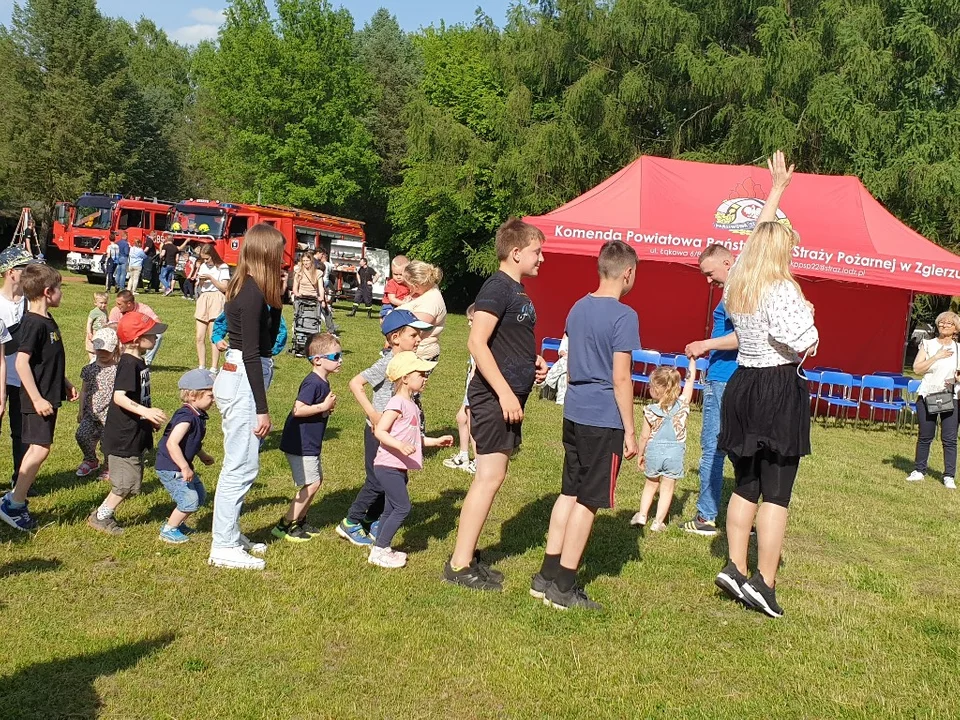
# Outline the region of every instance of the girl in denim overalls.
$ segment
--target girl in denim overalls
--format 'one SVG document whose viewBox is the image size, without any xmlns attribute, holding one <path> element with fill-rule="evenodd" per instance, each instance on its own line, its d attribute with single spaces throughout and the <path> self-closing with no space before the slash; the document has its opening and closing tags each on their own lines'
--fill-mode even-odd
<svg viewBox="0 0 960 720">
<path fill-rule="evenodd" d="M 678 371 L 671 367 L 659 367 L 650 375 L 649 388 L 651 397 L 655 402 L 645 407 L 643 415 L 643 427 L 639 443 L 638 466 L 645 474 L 646 480 L 642 494 L 640 509 L 631 520 L 632 525 L 646 525 L 647 517 L 655 495 L 660 490 L 656 518 L 650 527 L 651 531 L 658 532 L 667 528 L 665 522 L 672 503 L 676 481 L 683 476 L 683 464 L 685 451 L 686 429 L 696 374 L 696 359 L 690 358 L 686 384 L 681 392 L 681 379 Z"/>
</svg>

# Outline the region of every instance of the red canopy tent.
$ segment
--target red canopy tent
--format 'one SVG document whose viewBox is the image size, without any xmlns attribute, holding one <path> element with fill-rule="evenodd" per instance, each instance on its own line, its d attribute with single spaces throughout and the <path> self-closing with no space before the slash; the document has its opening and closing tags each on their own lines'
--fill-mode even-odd
<svg viewBox="0 0 960 720">
<path fill-rule="evenodd" d="M 688 342 L 708 336 L 713 307 L 719 300 L 719 291 L 712 291 L 698 271 L 697 257 L 711 243 L 722 243 L 738 254 L 754 225 L 770 186 L 769 170 L 748 166 L 725 166 L 643 156 L 588 192 L 545 215 L 524 219 L 543 230 L 545 261 L 538 276 L 524 282 L 538 310 L 537 337 L 561 336 L 567 312 L 575 300 L 596 288 L 595 258 L 604 241 L 620 238 L 635 247 L 640 258 L 635 289 L 624 299 L 639 312 L 642 346 L 666 352 L 681 352 Z M 820 351 L 813 364 L 839 367 L 852 373 L 901 370 L 914 292 L 952 295 L 960 293 L 960 258 L 931 242 L 901 223 L 875 200 L 857 178 L 796 173 L 780 205 L 780 220 L 792 224 L 802 239 L 794 254 L 793 268 L 808 299 L 814 303 L 821 336 Z"/>
</svg>

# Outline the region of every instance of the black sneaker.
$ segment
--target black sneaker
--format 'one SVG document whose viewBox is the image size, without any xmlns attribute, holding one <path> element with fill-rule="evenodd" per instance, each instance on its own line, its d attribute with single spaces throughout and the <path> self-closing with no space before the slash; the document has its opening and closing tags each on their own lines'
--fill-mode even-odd
<svg viewBox="0 0 960 720">
<path fill-rule="evenodd" d="M 742 589 L 744 594 L 753 606 L 757 609 L 774 618 L 779 618 L 783 616 L 784 612 L 777 602 L 774 588 L 770 588 L 763 579 L 760 573 L 756 572 L 750 580 L 745 583 Z"/>
<path fill-rule="evenodd" d="M 564 610 L 575 608 L 589 610 L 603 610 L 603 607 L 589 598 L 583 588 L 576 585 L 569 591 L 565 593 L 560 591 L 557 587 L 555 583 L 550 583 L 546 589 L 544 594 L 543 603 L 556 609 Z"/>
<path fill-rule="evenodd" d="M 443 572 L 443 579 L 449 583 L 477 590 L 498 592 L 503 590 L 502 583 L 494 580 L 476 560 L 466 567 L 459 571 L 455 571 L 448 560 L 445 564 Z"/>
<path fill-rule="evenodd" d="M 736 566 L 733 562 L 729 562 L 718 574 L 715 579 L 715 585 L 731 598 L 736 601 L 747 603 L 748 602 L 744 596 L 743 587 L 747 581 L 746 576 L 739 572 Z"/>
<path fill-rule="evenodd" d="M 300 527 L 306 534 L 312 537 L 320 535 L 321 531 L 317 528 L 305 522 L 301 522 Z"/>
<path fill-rule="evenodd" d="M 474 559 L 475 563 L 480 566 L 481 570 L 495 583 L 502 584 L 505 576 L 502 572 L 492 567 L 481 559 L 479 552 L 475 552 Z"/>
<path fill-rule="evenodd" d="M 540 572 L 538 572 L 532 576 L 529 594 L 533 597 L 541 600 L 544 598 L 546 591 L 552 582 L 545 579 Z"/>
</svg>

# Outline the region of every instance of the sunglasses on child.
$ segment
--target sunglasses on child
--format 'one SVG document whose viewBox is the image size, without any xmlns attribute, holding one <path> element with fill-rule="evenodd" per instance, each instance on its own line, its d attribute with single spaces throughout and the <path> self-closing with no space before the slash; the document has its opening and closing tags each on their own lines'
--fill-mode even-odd
<svg viewBox="0 0 960 720">
<path fill-rule="evenodd" d="M 337 362 L 341 360 L 343 353 L 341 352 L 332 353 L 326 354 L 309 356 L 308 360 L 312 361 L 316 359 L 326 359 L 333 362 Z"/>
</svg>

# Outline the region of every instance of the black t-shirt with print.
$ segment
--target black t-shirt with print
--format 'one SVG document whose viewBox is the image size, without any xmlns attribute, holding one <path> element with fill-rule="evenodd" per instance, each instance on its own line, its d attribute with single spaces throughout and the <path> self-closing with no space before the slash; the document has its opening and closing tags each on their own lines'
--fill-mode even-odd
<svg viewBox="0 0 960 720">
<path fill-rule="evenodd" d="M 498 271 L 484 283 L 475 301 L 475 311 L 490 313 L 498 318 L 497 324 L 488 342 L 490 349 L 503 377 L 517 396 L 529 394 L 535 381 L 536 344 L 535 339 L 536 312 L 532 302 L 521 284 L 502 271 Z M 475 388 L 483 388 L 492 393 L 492 389 L 478 369 L 472 381 Z"/>
<path fill-rule="evenodd" d="M 17 337 L 19 344 L 18 351 L 30 355 L 30 366 L 39 394 L 57 409 L 66 398 L 65 363 L 65 350 L 58 325 L 53 318 L 28 311 L 24 314 L 17 333 Z M 25 390 L 21 386 L 20 393 L 22 412 L 28 414 L 34 414 L 35 410 L 33 404 Z"/>
<path fill-rule="evenodd" d="M 112 401 L 109 407 L 102 437 L 102 446 L 105 454 L 120 457 L 137 457 L 153 447 L 153 425 L 138 415 L 122 408 Z M 151 407 L 150 376 L 148 367 L 143 359 L 125 352 L 118 361 L 114 391 L 124 392 L 128 398 L 145 407 Z"/>
<path fill-rule="evenodd" d="M 177 262 L 178 250 L 177 246 L 171 242 L 167 242 L 162 247 L 161 252 L 163 265 L 167 267 L 175 267 Z"/>
</svg>

